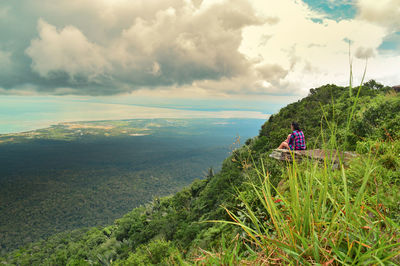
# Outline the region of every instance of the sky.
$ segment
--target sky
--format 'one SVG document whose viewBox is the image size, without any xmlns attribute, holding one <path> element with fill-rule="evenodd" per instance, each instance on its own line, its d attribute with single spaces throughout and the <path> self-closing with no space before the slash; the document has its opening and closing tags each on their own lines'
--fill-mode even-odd
<svg viewBox="0 0 400 266">
<path fill-rule="evenodd" d="M 373 79 L 385 85 L 400 85 L 400 0 L 328 0 L 324 1 L 308 0 L 66 0 L 0 0 L 0 103 L 32 101 L 49 97 L 55 102 L 70 101 L 130 105 L 191 111 L 234 111 L 238 114 L 242 111 L 253 117 L 276 112 L 282 107 L 307 95 L 309 89 L 331 83 L 346 85 L 349 79 L 349 57 L 353 63 L 354 81 L 359 82 L 367 63 L 366 80 Z"/>
</svg>

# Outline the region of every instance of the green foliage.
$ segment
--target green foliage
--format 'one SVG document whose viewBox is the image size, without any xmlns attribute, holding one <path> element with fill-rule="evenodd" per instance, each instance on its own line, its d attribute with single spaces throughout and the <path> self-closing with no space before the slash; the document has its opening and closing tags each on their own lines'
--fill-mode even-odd
<svg viewBox="0 0 400 266">
<path fill-rule="evenodd" d="M 137 248 L 135 252 L 130 254 L 128 258 L 124 260 L 120 260 L 116 261 L 115 265 L 125 266 L 136 265 L 170 265 L 179 263 L 180 257 L 179 252 L 171 243 L 164 240 L 154 240 L 145 245 L 142 245 Z"/>
<path fill-rule="evenodd" d="M 317 95 L 321 98 L 320 107 L 321 112 L 320 135 L 311 134 L 311 141 L 320 138 L 320 147 L 336 150 L 339 146 L 356 149 L 363 154 L 353 161 L 347 170 L 341 161 L 340 171 L 332 171 L 327 160 L 322 164 L 307 159 L 300 164 L 294 162 L 288 165 L 283 179 L 288 185 L 283 188 L 275 185 L 264 163 L 251 165 L 255 171 L 249 169 L 247 161 L 241 160 L 244 171 L 248 173 L 250 189 L 238 190 L 238 197 L 245 209 L 241 211 L 225 208 L 233 221 L 219 221 L 223 223 L 238 225 L 245 233 L 244 241 L 253 246 L 253 252 L 259 252 L 257 260 L 267 264 L 272 262 L 282 264 L 332 264 L 395 264 L 400 262 L 400 243 L 396 240 L 400 237 L 399 202 L 399 155 L 400 141 L 397 135 L 397 122 L 399 111 L 399 99 L 394 95 L 387 95 L 374 91 L 385 88 L 369 81 L 364 88 L 360 86 L 356 97 L 343 98 L 343 94 L 339 98 L 339 105 L 333 101 L 333 94 L 331 90 L 331 103 L 326 103 L 329 87 L 321 87 L 318 91 L 312 90 L 310 96 L 280 111 L 278 115 L 270 118 L 259 134 L 270 139 L 278 130 L 280 126 L 275 120 L 277 116 L 288 119 L 290 112 L 293 120 L 300 121 L 295 117 L 300 113 L 304 113 L 303 104 L 311 104 L 313 96 Z M 362 121 L 354 126 L 353 118 Z M 259 178 L 259 182 L 254 182 L 254 174 Z M 334 118 L 337 113 L 341 113 L 341 118 Z M 306 121 L 304 129 L 308 126 L 310 121 Z M 386 143 L 376 139 L 387 139 Z"/>
<path fill-rule="evenodd" d="M 237 265 L 244 264 L 244 261 L 250 260 L 254 258 L 255 253 L 250 249 L 243 249 L 243 246 L 238 243 L 238 239 L 239 235 L 237 235 L 231 240 L 227 240 L 227 235 L 223 235 L 219 239 L 219 244 L 217 248 L 211 251 L 201 250 L 196 254 L 192 260 L 196 265 Z"/>
<path fill-rule="evenodd" d="M 375 139 L 381 139 L 389 136 L 399 138 L 400 122 L 400 99 L 395 93 L 391 93 L 389 88 L 382 85 L 372 80 L 363 85 L 360 90 L 359 97 L 348 97 L 349 93 L 349 88 L 332 85 L 326 85 L 316 89 L 311 89 L 309 96 L 282 109 L 278 114 L 272 115 L 269 119 L 262 127 L 260 131 L 259 138 L 264 136 L 269 140 L 265 142 L 265 147 L 269 149 L 276 148 L 285 138 L 290 132 L 290 125 L 292 121 L 298 121 L 305 134 L 308 148 L 318 147 L 322 147 L 321 130 L 327 140 L 333 135 L 338 144 L 342 145 L 347 144 L 344 148 L 354 150 L 357 142 L 368 138 Z M 348 120 L 350 112 L 354 108 L 352 120 Z M 350 131 L 346 129 L 348 121 L 350 121 Z M 261 142 L 256 146 L 262 146 Z"/>
<path fill-rule="evenodd" d="M 342 164 L 341 171 L 333 171 L 324 163 L 325 167 L 320 167 L 318 163 L 306 162 L 300 164 L 294 163 L 288 166 L 286 173 L 289 185 L 288 189 L 281 192 L 271 184 L 269 174 L 263 166 L 256 169 L 256 173 L 262 184 L 251 182 L 252 192 L 262 204 L 261 212 L 254 201 L 249 200 L 248 191 L 238 192 L 238 197 L 245 207 L 245 211 L 237 213 L 233 211 L 227 210 L 234 222 L 225 222 L 239 225 L 246 233 L 248 242 L 255 245 L 254 252 L 258 251 L 270 259 L 284 263 L 316 263 L 320 264 L 336 262 L 340 264 L 354 263 L 359 264 L 371 264 L 383 262 L 393 263 L 399 259 L 400 245 L 397 240 L 400 236 L 398 218 L 398 203 L 400 199 L 398 195 L 398 186 L 393 190 L 388 190 L 397 182 L 386 175 L 381 176 L 382 172 L 381 166 L 389 170 L 382 161 L 386 154 L 377 157 L 372 151 L 350 165 L 350 169 L 344 169 Z M 385 199 L 385 197 L 396 198 L 395 202 Z M 390 144 L 399 147 L 400 141 Z"/>
<path fill-rule="evenodd" d="M 311 90 L 309 96 L 282 109 L 264 124 L 258 137 L 247 140 L 245 145 L 237 148 L 223 163 L 220 172 L 208 171 L 206 179 L 196 181 L 173 196 L 159 198 L 128 213 L 108 227 L 61 234 L 5 255 L 4 260 L 12 264 L 37 264 L 104 265 L 193 264 L 208 265 L 316 263 L 351 264 L 395 264 L 400 262 L 398 257 L 399 245 L 395 240 L 399 238 L 400 206 L 400 182 L 399 97 L 387 88 L 373 81 L 369 81 L 361 88 L 358 99 L 349 96 L 349 88 L 327 85 Z M 347 166 L 338 171 L 331 168 L 328 163 L 316 164 L 307 161 L 291 165 L 269 158 L 270 150 L 277 147 L 290 131 L 289 127 L 292 120 L 297 120 L 305 133 L 308 147 L 345 147 L 356 151 L 360 155 Z"/>
<path fill-rule="evenodd" d="M 151 201 L 153 197 L 173 194 L 192 182 L 196 178 L 202 177 L 205 168 L 214 165 L 219 169 L 218 163 L 223 161 L 229 151 L 230 137 L 209 136 L 198 139 L 178 137 L 174 139 L 151 137 L 141 141 L 137 137 L 94 140 L 89 141 L 59 142 L 44 141 L 30 143 L 1 145 L 0 154 L 2 161 L 0 168 L 0 254 L 18 247 L 47 237 L 56 233 L 83 227 L 107 225 L 134 208 Z"/>
</svg>

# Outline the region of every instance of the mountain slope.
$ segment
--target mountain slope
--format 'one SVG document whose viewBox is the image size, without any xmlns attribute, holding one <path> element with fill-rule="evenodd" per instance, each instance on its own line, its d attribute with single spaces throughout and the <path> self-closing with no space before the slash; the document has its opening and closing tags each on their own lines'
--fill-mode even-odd
<svg viewBox="0 0 400 266">
<path fill-rule="evenodd" d="M 283 191 L 289 191 L 284 181 L 290 171 L 284 164 L 268 157 L 270 150 L 278 146 L 289 132 L 289 127 L 292 120 L 298 120 L 306 135 L 309 147 L 320 147 L 334 139 L 334 145 L 362 153 L 369 153 L 376 157 L 373 162 L 374 178 L 364 184 L 360 184 L 359 178 L 365 165 L 364 156 L 352 164 L 349 169 L 345 170 L 350 182 L 347 188 L 350 196 L 355 198 L 361 186 L 378 203 L 385 207 L 384 215 L 389 216 L 395 228 L 400 220 L 399 213 L 400 162 L 397 154 L 400 147 L 400 97 L 389 89 L 370 80 L 362 89 L 359 98 L 349 97 L 349 88 L 327 85 L 310 91 L 309 96 L 280 110 L 278 114 L 271 116 L 263 126 L 258 137 L 247 140 L 245 145 L 237 149 L 224 161 L 221 171 L 213 176 L 211 172 L 206 179 L 196 181 L 190 186 L 171 196 L 155 200 L 151 203 L 135 209 L 107 227 L 76 231 L 57 235 L 6 255 L 4 261 L 17 264 L 95 265 L 114 264 L 120 265 L 170 263 L 226 263 L 226 258 L 237 263 L 249 260 L 254 262 L 263 257 L 265 253 L 260 246 L 254 246 L 240 226 L 218 221 L 233 221 L 226 209 L 250 228 L 254 228 L 252 218 L 257 217 L 268 225 L 272 216 L 254 192 L 254 188 L 262 185 L 256 170 L 265 167 L 268 171 L 269 183 Z M 340 171 L 332 172 L 332 186 L 337 186 L 341 192 Z M 354 117 L 347 131 L 347 117 L 355 105 Z M 340 212 L 334 217 L 341 216 L 347 219 L 345 212 Z M 340 257 L 334 257 L 332 261 L 342 262 Z M 204 253 L 203 249 L 212 250 L 212 253 Z M 293 257 L 292 259 L 309 259 L 309 254 L 306 258 Z M 354 260 L 359 255 L 350 253 Z M 365 205 L 370 204 L 369 199 L 365 198 Z M 268 232 L 274 233 L 272 225 Z M 381 148 L 375 148 L 378 142 Z M 271 190 L 274 196 L 277 191 Z"/>
</svg>

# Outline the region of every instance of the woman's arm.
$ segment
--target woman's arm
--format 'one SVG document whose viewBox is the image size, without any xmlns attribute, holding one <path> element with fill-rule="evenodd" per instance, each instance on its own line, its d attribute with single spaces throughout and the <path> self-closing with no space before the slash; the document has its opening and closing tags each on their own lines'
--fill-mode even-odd
<svg viewBox="0 0 400 266">
<path fill-rule="evenodd" d="M 291 135 L 290 133 L 285 141 L 287 143 L 289 143 Z"/>
</svg>

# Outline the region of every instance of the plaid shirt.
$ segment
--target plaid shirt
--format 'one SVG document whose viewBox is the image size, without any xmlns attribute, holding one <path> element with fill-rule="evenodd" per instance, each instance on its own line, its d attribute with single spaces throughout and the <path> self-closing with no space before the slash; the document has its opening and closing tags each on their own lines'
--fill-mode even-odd
<svg viewBox="0 0 400 266">
<path fill-rule="evenodd" d="M 292 133 L 289 140 L 289 146 L 291 150 L 304 150 L 306 149 L 305 138 L 303 133 L 304 132 L 295 130 Z"/>
</svg>

